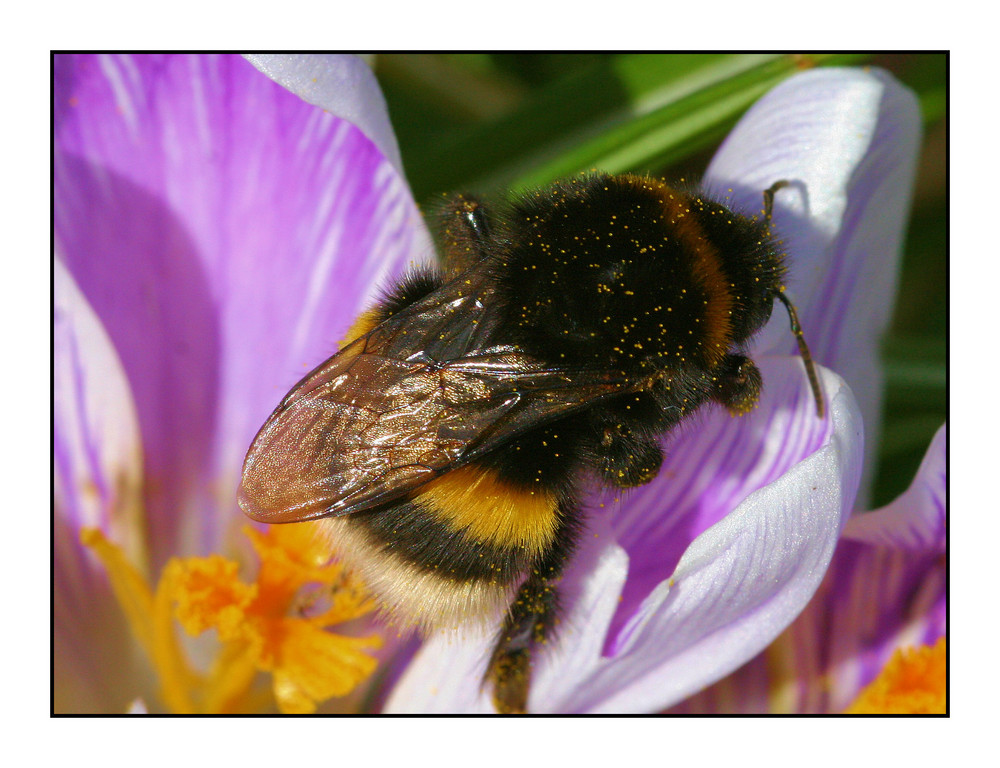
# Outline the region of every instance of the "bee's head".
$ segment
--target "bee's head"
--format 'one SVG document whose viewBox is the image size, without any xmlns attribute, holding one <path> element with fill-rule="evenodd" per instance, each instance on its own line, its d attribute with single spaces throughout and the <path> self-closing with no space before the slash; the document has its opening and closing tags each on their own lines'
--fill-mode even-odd
<svg viewBox="0 0 1000 768">
<path fill-rule="evenodd" d="M 740 346 L 762 329 L 770 317 L 776 300 L 785 305 L 814 396 L 818 413 L 821 417 L 826 411 L 816 368 L 809 350 L 794 306 L 784 293 L 785 288 L 782 282 L 785 273 L 784 256 L 771 234 L 771 215 L 773 199 L 776 191 L 788 186 L 788 181 L 780 180 L 764 191 L 764 215 L 762 219 L 741 216 L 733 213 L 718 203 L 706 203 L 699 218 L 710 223 L 704 227 L 707 235 L 720 254 L 724 270 L 730 276 L 734 293 L 734 307 L 732 329 L 732 344 Z M 714 218 L 705 218 L 707 210 Z"/>
</svg>

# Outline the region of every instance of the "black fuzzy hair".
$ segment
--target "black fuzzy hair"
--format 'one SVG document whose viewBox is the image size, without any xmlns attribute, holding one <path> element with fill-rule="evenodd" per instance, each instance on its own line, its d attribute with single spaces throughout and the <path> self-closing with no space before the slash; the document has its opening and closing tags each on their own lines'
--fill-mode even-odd
<svg viewBox="0 0 1000 768">
<path fill-rule="evenodd" d="M 726 324 L 725 348 L 743 342 L 767 320 L 774 290 L 780 282 L 781 262 L 763 224 L 734 214 L 720 204 L 670 188 L 657 181 L 634 176 L 581 176 L 516 200 L 501 222 L 495 266 L 498 292 L 506 308 L 506 326 L 526 351 L 557 364 L 619 368 L 638 373 L 697 364 L 708 368 L 718 360 L 718 339 L 708 334 L 710 303 L 720 290 L 732 293 L 733 311 Z M 706 283 L 704 263 L 711 262 L 713 286 Z"/>
</svg>

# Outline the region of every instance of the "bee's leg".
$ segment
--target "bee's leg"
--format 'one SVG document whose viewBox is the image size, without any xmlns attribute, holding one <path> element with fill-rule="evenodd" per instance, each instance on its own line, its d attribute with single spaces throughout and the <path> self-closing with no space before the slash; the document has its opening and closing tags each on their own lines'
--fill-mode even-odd
<svg viewBox="0 0 1000 768">
<path fill-rule="evenodd" d="M 553 637 L 558 615 L 558 595 L 556 585 L 575 545 L 579 516 L 575 506 L 563 502 L 560 506 L 560 524 L 550 549 L 536 564 L 520 588 L 507 614 L 488 666 L 484 682 L 492 685 L 494 706 L 500 714 L 522 714 L 527 712 L 527 700 L 530 687 L 533 656 Z"/>
<path fill-rule="evenodd" d="M 590 465 L 601 480 L 610 485 L 626 488 L 645 484 L 657 475 L 664 457 L 657 435 L 669 429 L 676 420 L 672 411 L 664 410 L 651 392 L 640 392 L 618 398 L 591 411 L 595 441 L 590 447 Z"/>
<path fill-rule="evenodd" d="M 601 436 L 594 464 L 598 474 L 604 482 L 618 487 L 627 488 L 646 484 L 654 478 L 658 473 L 664 457 L 661 445 L 654 439 L 627 431 L 623 425 L 606 427 Z"/>
<path fill-rule="evenodd" d="M 475 198 L 467 195 L 455 195 L 446 202 L 438 216 L 438 229 L 441 248 L 441 258 L 446 277 L 451 278 L 463 272 L 488 254 L 492 236 L 492 229 L 488 212 L 482 203 Z"/>
<path fill-rule="evenodd" d="M 761 390 L 762 378 L 759 370 L 752 360 L 742 355 L 728 354 L 715 373 L 715 391 L 713 399 L 725 406 L 733 416 L 745 414 L 756 407 Z"/>
</svg>

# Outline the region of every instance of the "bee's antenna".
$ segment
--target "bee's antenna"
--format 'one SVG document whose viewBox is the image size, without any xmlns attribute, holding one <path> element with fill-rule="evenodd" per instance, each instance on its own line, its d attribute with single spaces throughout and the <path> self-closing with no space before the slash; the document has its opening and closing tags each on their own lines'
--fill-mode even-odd
<svg viewBox="0 0 1000 768">
<path fill-rule="evenodd" d="M 765 221 L 769 226 L 772 218 L 773 202 L 774 194 L 779 190 L 789 185 L 788 180 L 779 180 L 773 184 L 763 192 L 764 200 L 764 215 Z"/>
<path fill-rule="evenodd" d="M 821 419 L 824 415 L 825 409 L 822 391 L 815 365 L 805 340 L 795 307 L 781 291 L 776 291 L 774 295 L 784 304 L 789 314 L 792 331 L 796 338 L 799 349 L 816 402 L 818 415 Z M 764 191 L 764 212 L 765 222 L 770 225 L 772 217 L 774 193 L 790 184 L 787 180 L 779 180 Z"/>
<path fill-rule="evenodd" d="M 818 416 L 822 418 L 825 412 L 823 395 L 815 365 L 805 340 L 795 307 L 783 293 L 775 292 L 774 296 L 785 305 L 790 317 L 792 331 L 796 338 L 799 350 L 804 363 L 809 381 L 816 401 Z"/>
</svg>

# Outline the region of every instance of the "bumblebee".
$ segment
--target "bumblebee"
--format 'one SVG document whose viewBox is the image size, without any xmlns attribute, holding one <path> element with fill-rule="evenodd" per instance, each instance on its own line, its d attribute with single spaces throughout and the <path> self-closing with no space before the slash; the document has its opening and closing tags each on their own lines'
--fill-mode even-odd
<svg viewBox="0 0 1000 768">
<path fill-rule="evenodd" d="M 742 351 L 769 318 L 775 298 L 787 307 L 822 416 L 823 399 L 794 308 L 783 295 L 784 257 L 770 233 L 770 211 L 777 184 L 765 192 L 764 217 L 741 216 L 715 200 L 636 175 L 589 174 L 525 195 L 495 215 L 472 196 L 453 197 L 441 215 L 442 266 L 411 273 L 354 323 L 339 352 L 309 373 L 289 392 L 259 431 L 246 457 L 238 503 L 250 518 L 264 523 L 285 523 L 322 519 L 333 553 L 358 570 L 385 609 L 398 623 L 428 629 L 503 621 L 485 676 L 498 712 L 526 712 L 533 655 L 553 638 L 559 607 L 557 585 L 581 528 L 580 479 L 587 472 L 607 484 L 627 489 L 654 479 L 664 458 L 660 438 L 705 403 L 719 403 L 737 416 L 755 407 L 762 386 L 759 370 Z"/>
</svg>

